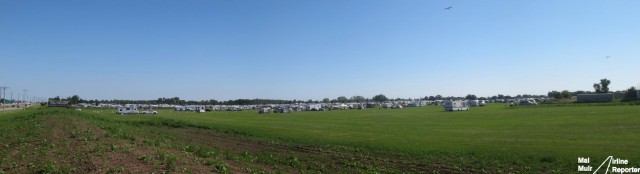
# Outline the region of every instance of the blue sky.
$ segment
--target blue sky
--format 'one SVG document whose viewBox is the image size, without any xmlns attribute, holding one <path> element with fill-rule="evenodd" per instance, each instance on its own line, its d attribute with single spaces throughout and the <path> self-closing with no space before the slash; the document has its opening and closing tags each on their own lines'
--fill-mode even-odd
<svg viewBox="0 0 640 174">
<path fill-rule="evenodd" d="M 152 99 L 176 96 L 191 100 L 253 98 L 318 100 L 327 97 L 362 95 L 368 97 L 381 93 L 393 98 L 421 97 L 430 95 L 459 96 L 474 94 L 480 96 L 530 94 L 544 94 L 552 90 L 593 90 L 592 84 L 603 78 L 611 79 L 611 90 L 622 90 L 640 83 L 640 1 L 631 0 L 621 1 L 509 1 L 436 0 L 432 1 L 344 0 L 303 1 L 295 0 L 229 0 L 151 1 L 147 0 L 71 1 L 0 1 L 0 85 L 5 85 L 15 92 L 28 88 L 30 96 L 46 97 L 79 95 L 86 99 Z M 443 10 L 451 5 L 453 10 Z"/>
</svg>

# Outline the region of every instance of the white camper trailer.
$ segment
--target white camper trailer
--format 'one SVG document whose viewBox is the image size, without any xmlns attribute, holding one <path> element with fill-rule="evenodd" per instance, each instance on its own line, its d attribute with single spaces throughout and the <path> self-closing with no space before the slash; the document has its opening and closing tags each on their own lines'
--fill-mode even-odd
<svg viewBox="0 0 640 174">
<path fill-rule="evenodd" d="M 516 104 L 519 105 L 537 105 L 537 103 L 534 99 L 528 98 L 530 99 L 519 99 Z"/>
<path fill-rule="evenodd" d="M 445 111 L 458 111 L 469 110 L 469 105 L 467 101 L 462 101 L 458 100 L 454 101 L 448 100 L 449 101 L 445 101 L 443 106 L 444 106 Z"/>
<path fill-rule="evenodd" d="M 119 114 L 123 115 L 126 114 L 138 114 L 139 112 L 136 105 L 129 105 L 125 107 L 118 107 L 116 113 Z"/>
<path fill-rule="evenodd" d="M 195 112 L 202 113 L 206 112 L 206 107 L 204 106 L 194 106 L 196 107 L 191 107 L 191 111 L 192 110 Z"/>
<path fill-rule="evenodd" d="M 263 107 L 265 108 L 260 108 L 259 110 L 259 114 L 267 114 L 271 113 L 271 110 L 273 110 L 269 107 Z"/>
<path fill-rule="evenodd" d="M 202 113 L 206 111 L 206 107 L 204 106 L 176 106 L 175 109 L 175 111 L 190 111 Z"/>
<path fill-rule="evenodd" d="M 323 111 L 322 106 L 323 105 L 317 104 L 311 104 L 307 106 L 307 110 L 310 111 Z"/>
</svg>

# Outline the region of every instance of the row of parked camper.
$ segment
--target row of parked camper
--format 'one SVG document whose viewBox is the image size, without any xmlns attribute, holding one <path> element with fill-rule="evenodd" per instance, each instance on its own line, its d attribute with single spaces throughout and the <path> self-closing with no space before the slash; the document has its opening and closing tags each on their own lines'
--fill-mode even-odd
<svg viewBox="0 0 640 174">
<path fill-rule="evenodd" d="M 393 101 L 389 102 L 379 103 L 374 102 L 362 103 L 341 103 L 331 104 L 327 103 L 317 104 L 309 104 L 287 105 L 263 105 L 258 108 L 258 113 L 264 114 L 271 113 L 288 113 L 294 111 L 322 111 L 339 110 L 358 109 L 375 108 L 379 107 L 382 108 L 397 109 L 401 109 L 407 107 L 418 107 L 425 106 L 432 103 L 434 101 Z"/>
<path fill-rule="evenodd" d="M 258 110 L 259 113 L 287 113 L 295 111 L 317 111 L 338 110 L 355 109 L 378 108 L 376 107 L 395 109 L 401 109 L 407 107 L 419 107 L 429 105 L 443 105 L 446 111 L 458 111 L 467 110 L 471 107 L 478 106 L 484 106 L 489 102 L 503 102 L 508 103 L 511 105 L 536 105 L 540 99 L 526 98 L 519 99 L 509 99 L 505 100 L 501 99 L 493 100 L 445 100 L 423 101 L 393 101 L 381 103 L 374 102 L 360 103 L 317 103 L 309 104 L 305 103 L 297 104 L 279 104 L 257 105 L 189 105 L 185 106 L 173 105 L 167 105 L 162 107 L 171 107 L 176 111 L 182 111 L 197 112 L 201 113 L 209 111 L 233 111 L 254 110 Z M 143 111 L 139 111 L 138 108 L 156 108 L 150 105 L 145 105 L 128 104 L 124 105 L 103 105 L 103 107 L 115 107 L 118 114 L 157 114 L 157 111 L 147 109 Z"/>
<path fill-rule="evenodd" d="M 443 102 L 443 106 L 446 112 L 447 111 L 462 111 L 469 110 L 469 107 L 481 106 L 485 106 L 487 102 L 484 100 L 448 100 Z"/>
<path fill-rule="evenodd" d="M 116 108 L 116 113 L 119 114 L 123 115 L 128 114 L 157 114 L 158 112 L 149 108 L 142 111 L 140 111 L 137 109 L 141 106 L 133 104 L 132 104 L 126 104 L 128 105 L 121 106 Z"/>
<path fill-rule="evenodd" d="M 197 112 L 201 113 L 206 112 L 206 107 L 204 106 L 176 106 L 174 107 L 175 111 L 188 111 Z"/>
<path fill-rule="evenodd" d="M 378 108 L 376 107 L 395 109 L 401 109 L 407 107 L 419 107 L 434 104 L 442 103 L 444 101 L 392 101 L 388 102 L 380 103 L 375 102 L 359 103 L 311 103 L 289 104 L 278 104 L 256 105 L 188 105 L 184 106 L 176 105 L 156 105 L 140 105 L 136 104 L 116 105 L 104 105 L 104 107 L 115 107 L 118 114 L 136 114 L 140 113 L 147 114 L 155 114 L 158 112 L 148 109 L 144 111 L 139 111 L 138 108 L 165 108 L 169 107 L 176 111 L 197 112 L 201 113 L 211 111 L 234 111 L 253 110 L 257 110 L 261 113 L 286 113 L 296 111 L 317 111 L 340 110 L 355 109 Z"/>
<path fill-rule="evenodd" d="M 469 110 L 469 107 L 480 106 L 485 106 L 487 102 L 484 100 L 449 100 L 443 102 L 443 106 L 446 112 L 447 111 L 462 111 Z M 520 99 L 515 99 L 510 102 L 509 105 L 537 105 L 537 101 L 535 99 L 531 98 L 524 98 Z"/>
</svg>

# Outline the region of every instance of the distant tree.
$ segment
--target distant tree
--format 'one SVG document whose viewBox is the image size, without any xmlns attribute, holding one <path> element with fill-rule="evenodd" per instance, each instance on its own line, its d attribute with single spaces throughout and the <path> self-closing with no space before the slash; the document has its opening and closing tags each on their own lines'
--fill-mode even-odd
<svg viewBox="0 0 640 174">
<path fill-rule="evenodd" d="M 623 98 L 623 101 L 629 101 L 638 99 L 637 92 L 636 93 L 636 88 L 634 87 L 630 87 L 627 91 L 626 90 Z"/>
<path fill-rule="evenodd" d="M 330 101 L 330 99 L 329 98 L 325 98 L 321 101 L 324 103 L 329 103 Z"/>
<path fill-rule="evenodd" d="M 345 96 L 341 96 L 337 98 L 337 101 L 341 103 L 347 103 L 348 101 L 348 100 Z"/>
<path fill-rule="evenodd" d="M 434 96 L 430 96 L 429 95 L 428 100 L 436 100 L 436 97 Z"/>
<path fill-rule="evenodd" d="M 568 90 L 563 90 L 561 93 L 561 98 L 571 98 L 572 95 L 571 94 Z"/>
<path fill-rule="evenodd" d="M 547 96 L 551 98 L 559 99 L 563 98 L 562 95 L 562 93 L 554 90 L 555 91 L 552 91 L 548 92 Z"/>
<path fill-rule="evenodd" d="M 362 96 L 352 96 L 351 99 L 351 101 L 361 103 L 359 102 L 364 102 L 366 99 Z"/>
<path fill-rule="evenodd" d="M 602 93 L 602 88 L 600 84 L 596 83 L 593 84 L 593 88 L 594 88 L 596 93 Z"/>
<path fill-rule="evenodd" d="M 607 93 L 609 92 L 609 88 L 608 87 L 611 82 L 607 79 L 605 78 L 600 80 L 600 83 L 595 83 L 593 86 L 595 90 L 596 93 Z"/>
<path fill-rule="evenodd" d="M 476 96 L 472 94 L 468 94 L 465 98 L 465 99 L 470 100 L 475 100 L 478 98 Z"/>
<path fill-rule="evenodd" d="M 505 99 L 505 96 L 501 94 L 498 94 L 497 98 L 500 99 Z"/>
<path fill-rule="evenodd" d="M 380 94 L 373 97 L 374 102 L 375 101 L 378 102 L 382 102 L 390 100 L 385 96 L 386 95 Z"/>
<path fill-rule="evenodd" d="M 72 104 L 78 104 L 78 103 L 80 99 L 81 98 L 77 95 L 73 95 L 73 96 L 69 98 L 69 102 Z"/>
<path fill-rule="evenodd" d="M 608 87 L 611 82 L 610 80 L 606 79 L 601 79 L 601 84 L 600 82 L 602 89 L 601 87 L 602 91 L 602 92 L 607 93 L 609 92 L 609 87 Z"/>
<path fill-rule="evenodd" d="M 171 98 L 171 104 L 181 104 L 179 103 L 180 101 L 179 97 L 175 97 Z"/>
<path fill-rule="evenodd" d="M 435 98 L 437 100 L 441 100 L 444 98 L 440 95 L 436 95 Z"/>
<path fill-rule="evenodd" d="M 556 93 L 553 93 L 553 97 L 556 99 L 562 99 L 563 97 L 561 92 L 555 91 L 554 92 Z"/>
</svg>

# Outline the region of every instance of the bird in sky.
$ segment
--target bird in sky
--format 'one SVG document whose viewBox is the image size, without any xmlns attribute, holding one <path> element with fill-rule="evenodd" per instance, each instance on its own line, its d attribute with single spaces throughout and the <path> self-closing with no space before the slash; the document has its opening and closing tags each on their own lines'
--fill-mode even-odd
<svg viewBox="0 0 640 174">
<path fill-rule="evenodd" d="M 611 56 L 606 56 L 606 58 L 609 58 Z"/>
<path fill-rule="evenodd" d="M 453 7 L 451 6 L 444 8 L 446 10 L 452 10 Z"/>
</svg>

